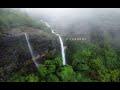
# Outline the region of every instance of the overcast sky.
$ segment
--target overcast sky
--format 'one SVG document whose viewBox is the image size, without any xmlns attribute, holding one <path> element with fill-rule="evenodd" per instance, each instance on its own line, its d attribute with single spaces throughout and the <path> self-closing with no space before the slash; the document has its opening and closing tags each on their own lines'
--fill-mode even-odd
<svg viewBox="0 0 120 90">
<path fill-rule="evenodd" d="M 118 17 L 119 17 L 120 13 L 120 9 L 118 8 L 21 8 L 19 9 L 28 13 L 28 14 L 35 17 L 40 17 L 38 18 L 44 17 L 45 20 L 49 23 L 60 28 L 61 29 L 57 31 L 64 30 L 65 30 L 65 29 L 70 27 L 70 29 L 72 25 L 77 23 L 77 25 L 73 27 L 75 27 L 77 29 L 82 30 L 89 29 L 89 27 L 92 21 L 93 22 L 96 24 L 97 24 L 97 23 L 101 25 L 101 27 L 108 27 L 107 25 L 111 26 L 112 29 L 112 26 L 118 26 L 119 28 L 120 24 L 119 26 L 120 21 Z M 103 22 L 103 26 L 102 24 Z M 74 28 L 73 30 L 75 30 Z"/>
</svg>

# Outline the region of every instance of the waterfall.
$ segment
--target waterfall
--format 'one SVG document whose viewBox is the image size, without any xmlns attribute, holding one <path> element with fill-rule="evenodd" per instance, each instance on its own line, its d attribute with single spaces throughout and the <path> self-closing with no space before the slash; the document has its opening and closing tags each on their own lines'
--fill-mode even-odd
<svg viewBox="0 0 120 90">
<path fill-rule="evenodd" d="M 53 33 L 59 37 L 60 42 L 61 46 L 61 50 L 63 62 L 63 66 L 64 65 L 66 64 L 65 55 L 63 42 L 61 36 L 53 31 L 52 27 L 51 29 L 52 33 Z"/>
<path fill-rule="evenodd" d="M 65 55 L 64 47 L 62 39 L 60 35 L 54 32 L 52 28 L 51 27 L 51 32 L 58 36 L 60 41 L 61 47 L 61 51 L 63 63 L 64 66 L 66 64 Z M 47 23 L 45 22 L 44 22 L 48 28 L 49 27 L 51 26 Z M 41 19 L 41 21 L 42 21 L 42 20 Z"/>
<path fill-rule="evenodd" d="M 32 59 L 34 63 L 37 68 L 39 67 L 39 64 L 34 60 L 36 60 L 31 46 L 29 41 L 29 37 L 28 37 L 27 33 L 24 33 L 28 46 L 32 57 Z"/>
</svg>

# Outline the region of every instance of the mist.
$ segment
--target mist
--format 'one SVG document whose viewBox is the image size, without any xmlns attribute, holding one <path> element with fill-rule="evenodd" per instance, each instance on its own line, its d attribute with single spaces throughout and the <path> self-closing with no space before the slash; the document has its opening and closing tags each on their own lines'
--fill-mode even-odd
<svg viewBox="0 0 120 90">
<path fill-rule="evenodd" d="M 120 21 L 120 10 L 117 8 L 13 8 L 9 9 L 5 8 L 0 10 L 0 81 L 4 82 L 5 81 L 10 82 L 8 81 L 23 82 L 63 82 L 100 82 L 119 82 L 120 80 Z"/>
<path fill-rule="evenodd" d="M 23 11 L 24 12 L 29 13 L 27 14 L 33 17 L 37 19 L 35 20 L 40 20 L 42 19 L 46 21 L 51 25 L 56 28 L 56 31 L 60 33 L 66 33 L 71 32 L 71 31 L 79 33 L 82 32 L 86 31 L 85 32 L 89 31 L 92 26 L 97 26 L 101 28 L 102 31 L 102 28 L 106 28 L 103 30 L 109 30 L 109 28 L 114 29 L 112 30 L 116 29 L 115 30 L 119 28 L 120 24 L 119 20 L 120 10 L 117 8 L 20 8 L 19 10 Z"/>
</svg>

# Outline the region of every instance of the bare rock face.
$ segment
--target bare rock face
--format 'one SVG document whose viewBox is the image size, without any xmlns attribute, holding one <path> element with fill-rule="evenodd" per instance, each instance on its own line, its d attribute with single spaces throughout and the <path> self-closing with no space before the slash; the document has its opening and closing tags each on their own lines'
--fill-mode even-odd
<svg viewBox="0 0 120 90">
<path fill-rule="evenodd" d="M 38 29 L 34 29 L 30 27 L 25 27 L 27 28 L 21 27 L 23 28 L 15 28 L 9 31 L 5 32 L 1 34 L 0 35 L 0 81 L 4 82 L 5 81 L 9 80 L 9 78 L 13 76 L 16 72 L 20 72 L 24 67 L 24 72 L 22 73 L 29 72 L 33 72 L 37 69 L 36 68 L 32 60 L 31 60 L 32 58 L 29 49 L 27 45 L 27 42 L 25 38 L 24 32 L 26 32 L 28 34 L 30 43 L 33 49 L 34 54 L 36 59 L 39 64 L 44 62 L 44 60 L 48 59 L 47 54 L 49 51 L 54 50 L 56 54 L 57 50 L 55 49 L 59 48 L 57 44 L 59 44 L 56 37 L 51 33 L 48 33 Z"/>
</svg>

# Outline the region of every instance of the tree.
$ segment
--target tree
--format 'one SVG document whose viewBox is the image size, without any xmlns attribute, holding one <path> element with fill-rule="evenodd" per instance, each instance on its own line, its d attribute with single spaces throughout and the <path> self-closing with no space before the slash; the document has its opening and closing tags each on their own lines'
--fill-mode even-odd
<svg viewBox="0 0 120 90">
<path fill-rule="evenodd" d="M 99 58 L 92 59 L 88 61 L 88 64 L 91 69 L 96 71 L 100 70 L 104 70 L 105 68 L 101 59 L 98 57 Z"/>
<path fill-rule="evenodd" d="M 50 82 L 59 82 L 59 78 L 55 75 L 51 74 L 47 76 L 47 80 L 45 81 Z"/>
<path fill-rule="evenodd" d="M 113 49 L 109 42 L 105 42 L 103 50 L 104 62 L 105 60 L 105 66 L 110 69 L 114 69 L 118 67 L 116 67 L 117 63 L 117 56 L 115 55 L 117 55 L 115 51 Z"/>
<path fill-rule="evenodd" d="M 40 75 L 41 81 L 48 81 L 46 82 L 55 81 L 59 81 L 59 77 L 58 79 L 57 74 L 60 67 L 61 69 L 62 64 L 62 60 L 58 57 L 52 60 L 47 60 L 43 63 L 45 64 L 40 64 L 38 71 Z"/>
<path fill-rule="evenodd" d="M 39 67 L 38 71 L 40 75 L 40 78 L 43 79 L 44 79 L 44 78 L 47 74 L 47 69 L 45 65 L 40 64 Z"/>
<path fill-rule="evenodd" d="M 26 76 L 25 79 L 26 82 L 39 82 L 39 78 L 35 75 L 34 74 L 30 74 Z"/>
<path fill-rule="evenodd" d="M 44 64 L 47 70 L 47 74 L 49 74 L 54 73 L 56 69 L 56 65 L 54 64 L 52 60 L 46 60 Z"/>
<path fill-rule="evenodd" d="M 53 63 L 56 67 L 56 69 L 59 69 L 63 64 L 61 58 L 59 56 L 57 57 L 54 59 L 53 58 Z"/>
<path fill-rule="evenodd" d="M 75 76 L 75 72 L 74 72 L 72 67 L 70 65 L 66 65 L 66 66 L 61 67 L 59 71 L 59 74 L 60 80 L 65 82 L 72 81 L 76 81 Z"/>
<path fill-rule="evenodd" d="M 111 77 L 110 75 L 111 82 L 118 82 L 120 78 L 120 70 L 118 69 L 114 69 L 116 70 L 111 70 L 110 73 Z"/>
</svg>

